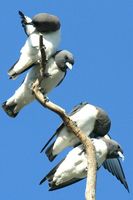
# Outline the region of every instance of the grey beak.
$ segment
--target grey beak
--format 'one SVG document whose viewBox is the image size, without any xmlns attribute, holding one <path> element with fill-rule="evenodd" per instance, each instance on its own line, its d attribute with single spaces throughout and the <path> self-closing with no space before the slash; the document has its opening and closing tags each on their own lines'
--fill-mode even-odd
<svg viewBox="0 0 133 200">
<path fill-rule="evenodd" d="M 119 150 L 118 153 L 119 157 L 123 160 L 121 161 L 124 161 L 124 156 Z"/>
<path fill-rule="evenodd" d="M 73 66 L 71 63 L 67 62 L 66 63 L 67 66 L 71 71 Z"/>
<path fill-rule="evenodd" d="M 31 22 L 27 22 L 26 25 L 35 25 Z"/>
</svg>

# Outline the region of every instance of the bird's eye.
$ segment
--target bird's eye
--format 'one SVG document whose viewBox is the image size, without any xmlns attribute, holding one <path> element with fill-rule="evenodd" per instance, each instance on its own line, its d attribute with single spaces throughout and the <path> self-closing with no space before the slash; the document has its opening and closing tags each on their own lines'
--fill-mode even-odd
<svg viewBox="0 0 133 200">
<path fill-rule="evenodd" d="M 68 60 L 68 56 L 65 56 L 65 59 Z"/>
</svg>

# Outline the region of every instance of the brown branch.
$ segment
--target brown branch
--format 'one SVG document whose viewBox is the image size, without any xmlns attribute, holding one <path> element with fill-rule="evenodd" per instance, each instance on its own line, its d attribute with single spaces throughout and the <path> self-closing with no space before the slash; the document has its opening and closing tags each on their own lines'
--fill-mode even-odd
<svg viewBox="0 0 133 200">
<path fill-rule="evenodd" d="M 39 47 L 41 55 L 40 64 L 41 67 L 40 72 L 42 78 L 42 80 L 45 73 L 45 67 L 47 63 L 46 55 L 44 43 L 43 45 L 43 36 L 40 32 L 39 43 Z"/>
<path fill-rule="evenodd" d="M 49 109 L 57 114 L 61 117 L 64 122 L 66 126 L 81 142 L 84 146 L 86 151 L 87 157 L 87 175 L 86 190 L 85 194 L 86 198 L 86 200 L 95 200 L 96 181 L 96 172 L 97 168 L 96 161 L 95 149 L 91 141 L 76 125 L 70 118 L 66 113 L 65 110 L 60 107 L 52 102 L 46 99 L 41 92 L 40 83 L 38 79 L 37 79 L 33 85 L 33 89 L 32 89 L 36 99 L 40 102 L 42 106 Z M 43 55 L 44 48 L 42 48 L 43 45 L 43 41 L 41 35 L 40 38 L 40 50 L 42 55 L 41 66 L 44 70 L 44 66 L 46 63 L 46 54 L 45 56 Z M 43 49 L 43 51 L 41 50 L 42 49 Z"/>
<path fill-rule="evenodd" d="M 96 180 L 96 161 L 95 150 L 93 145 L 90 139 L 79 129 L 66 113 L 65 110 L 60 107 L 52 102 L 44 98 L 43 94 L 40 91 L 39 85 L 39 81 L 37 80 L 33 85 L 33 91 L 37 100 L 46 108 L 47 108 L 54 112 L 60 116 L 64 122 L 66 126 L 70 131 L 74 133 L 76 137 L 78 137 L 81 142 L 85 147 L 86 152 L 87 156 L 87 163 L 88 167 L 87 174 L 86 193 L 86 200 L 95 200 L 95 196 Z"/>
</svg>

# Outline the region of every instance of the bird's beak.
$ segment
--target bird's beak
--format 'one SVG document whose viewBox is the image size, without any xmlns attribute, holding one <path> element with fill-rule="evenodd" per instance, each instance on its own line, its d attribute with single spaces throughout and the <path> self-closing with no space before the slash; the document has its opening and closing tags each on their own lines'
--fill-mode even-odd
<svg viewBox="0 0 133 200">
<path fill-rule="evenodd" d="M 67 62 L 66 63 L 67 66 L 71 71 L 73 66 L 71 63 Z"/>
<path fill-rule="evenodd" d="M 123 160 L 121 161 L 124 161 L 124 156 L 119 150 L 118 153 L 119 157 Z"/>
<path fill-rule="evenodd" d="M 27 25 L 35 25 L 31 22 L 26 22 L 28 23 L 24 23 Z"/>
</svg>

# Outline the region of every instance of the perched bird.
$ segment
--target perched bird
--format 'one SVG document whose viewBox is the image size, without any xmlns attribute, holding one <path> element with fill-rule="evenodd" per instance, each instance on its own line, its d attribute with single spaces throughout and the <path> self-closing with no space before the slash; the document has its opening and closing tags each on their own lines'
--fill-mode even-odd
<svg viewBox="0 0 133 200">
<path fill-rule="evenodd" d="M 111 123 L 110 119 L 107 113 L 102 109 L 93 105 L 92 105 L 85 102 L 84 103 L 80 103 L 78 106 L 74 107 L 74 108 L 70 114 L 70 119 L 72 119 L 81 130 L 86 134 L 91 137 L 97 137 L 106 135 L 110 129 Z M 48 145 L 54 136 L 57 135 L 56 139 L 55 140 L 46 150 L 46 154 L 51 162 L 55 157 L 68 146 L 72 146 L 73 147 L 79 144 L 79 141 L 74 134 L 69 131 L 68 130 L 64 124 L 60 124 L 62 125 L 57 129 L 55 133 L 52 137 L 43 148 L 41 151 L 42 152 Z"/>
<path fill-rule="evenodd" d="M 83 131 L 90 137 L 96 138 L 100 136 L 104 136 L 107 139 L 111 139 L 109 135 L 106 134 L 110 131 L 111 122 L 107 113 L 100 108 L 89 104 L 84 102 L 85 103 L 80 103 L 79 105 L 74 107 L 74 108 L 70 114 L 70 118 L 75 121 L 75 122 L 79 128 Z M 79 144 L 79 140 L 71 133 L 68 131 L 64 124 L 61 124 L 61 125 L 49 140 L 42 149 L 41 151 L 42 153 L 47 146 L 49 147 L 46 150 L 46 156 L 47 154 L 49 160 L 52 161 L 59 153 L 63 151 L 66 147 L 71 146 L 73 147 Z M 118 157 L 113 159 L 108 159 L 103 163 L 103 167 L 106 169 L 120 181 L 128 191 L 130 191 L 129 190 L 125 175 L 120 161 Z M 57 137 L 54 142 L 50 145 L 49 144 L 51 141 L 56 135 Z"/>
<path fill-rule="evenodd" d="M 83 179 L 86 178 L 87 172 L 87 163 L 86 154 L 84 150 L 83 145 L 79 145 L 70 151 L 64 159 L 55 167 L 41 180 L 40 184 L 47 180 L 50 188 L 49 190 L 51 191 L 57 189 L 70 185 Z M 105 160 L 111 158 L 109 159 L 115 158 L 122 157 L 120 158 L 124 159 L 123 152 L 120 146 L 116 141 L 108 139 L 103 138 L 95 139 L 93 138 L 92 140 L 94 147 L 95 145 L 96 153 L 97 169 L 99 169 Z"/>
<path fill-rule="evenodd" d="M 74 59 L 73 54 L 66 50 L 62 50 L 55 53 L 48 61 L 45 68 L 45 73 L 43 79 L 41 83 L 41 90 L 44 96 L 57 86 L 62 82 L 66 75 L 68 67 L 71 70 L 74 63 Z M 36 79 L 38 79 L 42 78 L 41 74 L 40 73 L 40 66 L 39 64 L 35 64 L 34 66 L 28 74 L 27 74 L 25 79 L 21 86 L 15 91 L 14 95 L 5 102 L 4 102 L 2 106 L 6 113 L 11 117 L 16 117 L 16 116 L 23 107 L 33 101 L 35 98 L 32 91 L 32 86 Z"/>
<path fill-rule="evenodd" d="M 22 19 L 22 26 L 23 26 L 28 37 L 25 44 L 24 45 L 21 50 L 21 54 L 19 60 L 9 69 L 8 73 L 9 77 L 14 79 L 20 74 L 26 70 L 33 66 L 33 64 L 37 63 L 40 61 L 41 55 L 39 47 L 39 38 L 41 33 L 43 36 L 43 43 L 45 47 L 46 59 L 47 60 L 56 52 L 60 42 L 60 22 L 58 17 L 47 13 L 40 13 L 36 15 L 32 18 L 32 20 L 21 12 L 19 12 L 20 15 Z"/>
</svg>

